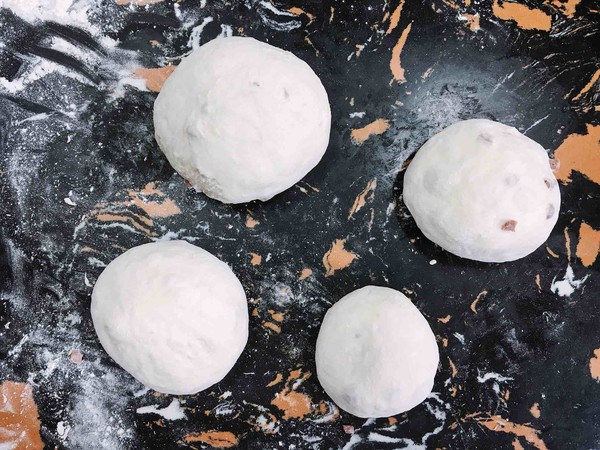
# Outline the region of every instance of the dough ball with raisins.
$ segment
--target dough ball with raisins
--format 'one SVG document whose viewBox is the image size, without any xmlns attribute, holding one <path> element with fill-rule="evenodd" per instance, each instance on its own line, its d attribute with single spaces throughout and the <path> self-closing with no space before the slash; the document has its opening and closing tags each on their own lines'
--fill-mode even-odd
<svg viewBox="0 0 600 450">
<path fill-rule="evenodd" d="M 464 258 L 487 262 L 502 262 L 515 260 L 526 256 L 534 251 L 546 241 L 557 220 L 560 207 L 560 190 L 553 172 L 557 163 L 549 158 L 544 148 L 512 127 L 486 119 L 474 119 L 459 122 L 449 126 L 428 140 L 419 150 L 406 170 L 403 192 L 404 201 L 424 235 L 447 251 Z"/>
</svg>

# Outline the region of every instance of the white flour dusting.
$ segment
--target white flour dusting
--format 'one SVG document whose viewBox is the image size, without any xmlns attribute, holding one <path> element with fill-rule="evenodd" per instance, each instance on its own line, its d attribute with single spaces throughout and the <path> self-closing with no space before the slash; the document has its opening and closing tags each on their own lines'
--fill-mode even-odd
<svg viewBox="0 0 600 450">
<path fill-rule="evenodd" d="M 197 49 L 200 46 L 202 33 L 207 24 L 213 21 L 213 17 L 205 17 L 201 23 L 192 29 L 187 45 L 193 49 Z"/>
<path fill-rule="evenodd" d="M 173 399 L 169 406 L 160 409 L 159 405 L 151 405 L 138 408 L 136 411 L 139 414 L 154 414 L 159 415 L 168 420 L 177 420 L 186 419 L 185 413 L 177 399 Z"/>
<path fill-rule="evenodd" d="M 57 435 L 69 449 L 96 449 L 117 450 L 128 448 L 134 433 L 131 422 L 127 422 L 126 410 L 131 399 L 131 393 L 139 389 L 140 384 L 121 370 L 106 365 L 102 360 L 107 358 L 98 345 L 89 346 L 85 337 L 86 328 L 92 325 L 88 322 L 81 324 L 81 317 L 73 311 L 73 305 L 78 301 L 58 284 L 44 283 L 56 298 L 40 298 L 41 294 L 24 289 L 26 278 L 29 286 L 38 286 L 45 275 L 35 272 L 31 274 L 25 267 L 30 264 L 27 257 L 9 240 L 5 238 L 4 243 L 10 253 L 13 282 L 10 291 L 2 294 L 10 303 L 13 311 L 12 321 L 24 335 L 11 349 L 5 361 L 9 365 L 29 368 L 28 383 L 33 386 L 34 392 L 50 383 L 57 386 L 69 391 L 69 406 L 62 411 L 56 430 Z M 31 310 L 43 308 L 46 313 L 35 325 L 31 323 Z M 75 382 L 75 388 L 70 387 Z"/>
<path fill-rule="evenodd" d="M 572 295 L 575 291 L 581 288 L 589 276 L 588 274 L 579 280 L 575 279 L 574 273 L 572 268 L 570 264 L 567 267 L 564 278 L 561 280 L 557 280 L 558 275 L 554 277 L 550 288 L 553 293 L 557 294 L 562 297 L 568 297 Z"/>
<path fill-rule="evenodd" d="M 479 383 L 484 383 L 489 380 L 496 380 L 500 382 L 512 381 L 513 379 L 512 377 L 504 376 L 500 374 L 492 372 L 488 372 L 483 375 L 479 375 L 478 374 L 477 379 Z"/>
<path fill-rule="evenodd" d="M 39 21 L 47 21 L 52 20 L 63 24 L 67 24 L 89 26 L 87 15 L 88 10 L 92 7 L 93 3 L 85 0 L 0 0 L 0 8 L 4 7 L 10 9 L 14 13 L 25 20 L 32 23 Z"/>
</svg>

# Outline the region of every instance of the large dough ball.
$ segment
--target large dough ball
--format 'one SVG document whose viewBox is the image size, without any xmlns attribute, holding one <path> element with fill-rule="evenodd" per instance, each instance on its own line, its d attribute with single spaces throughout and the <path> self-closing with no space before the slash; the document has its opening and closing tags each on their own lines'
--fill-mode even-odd
<svg viewBox="0 0 600 450">
<path fill-rule="evenodd" d="M 560 206 L 560 191 L 546 152 L 540 145 L 520 133 L 514 128 L 490 120 L 476 119 L 455 123 L 429 139 L 418 151 L 405 173 L 403 195 L 404 201 L 424 235 L 447 251 L 468 259 L 489 262 L 500 262 L 516 260 L 530 254 L 546 241 L 557 220 Z"/>
<path fill-rule="evenodd" d="M 116 362 L 137 379 L 154 390 L 170 394 L 192 394 L 205 389 L 221 380 L 231 369 L 243 350 L 248 338 L 248 317 L 246 297 L 240 282 L 227 265 L 206 251 L 183 241 L 172 241 L 147 244 L 132 248 L 112 261 L 101 274 L 93 290 L 91 309 L 92 317 L 99 340 L 107 352 Z"/>
<path fill-rule="evenodd" d="M 341 408 L 358 417 L 387 417 L 409 410 L 423 401 L 431 392 L 439 360 L 439 353 L 435 337 L 427 321 L 406 296 L 393 289 L 368 285 L 345 296 L 329 309 L 321 326 L 316 345 L 316 363 L 318 379 L 327 393 Z"/>
<path fill-rule="evenodd" d="M 165 83 L 154 105 L 154 123 L 157 142 L 173 167 L 199 191 L 225 203 L 242 203 L 258 199 L 264 201 L 294 185 L 310 171 L 321 159 L 329 142 L 331 115 L 327 94 L 318 77 L 308 65 L 291 53 L 250 38 L 231 37 L 216 39 L 202 46 L 182 61 Z"/>
</svg>

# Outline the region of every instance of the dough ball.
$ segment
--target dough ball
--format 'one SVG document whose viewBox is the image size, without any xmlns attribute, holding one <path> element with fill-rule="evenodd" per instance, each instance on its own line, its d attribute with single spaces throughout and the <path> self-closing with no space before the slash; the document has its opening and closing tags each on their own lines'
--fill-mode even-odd
<svg viewBox="0 0 600 450">
<path fill-rule="evenodd" d="M 327 393 L 339 407 L 358 417 L 388 417 L 411 409 L 423 401 L 431 392 L 439 360 L 439 353 L 435 337 L 427 321 L 406 296 L 393 289 L 368 285 L 345 296 L 329 309 L 320 328 L 316 348 L 316 364 L 318 379 Z"/>
<path fill-rule="evenodd" d="M 240 282 L 227 265 L 207 251 L 183 241 L 171 241 L 147 244 L 132 248 L 112 261 L 98 278 L 92 294 L 91 314 L 96 332 L 103 347 L 116 362 L 142 383 L 159 392 L 179 395 L 196 393 L 218 382 L 230 371 L 246 344 L 248 335 L 248 317 L 246 297 Z"/>
<path fill-rule="evenodd" d="M 329 141 L 331 114 L 327 94 L 318 77 L 308 65 L 291 53 L 247 37 L 217 38 L 200 47 L 182 61 L 165 83 L 154 105 L 154 123 L 157 142 L 171 164 L 196 190 L 225 203 L 242 203 L 258 199 L 265 201 L 292 186 L 305 176 L 321 160 Z"/>
<path fill-rule="evenodd" d="M 560 191 L 546 151 L 540 145 L 520 133 L 514 128 L 490 120 L 476 119 L 455 123 L 432 137 L 421 147 L 405 172 L 403 193 L 404 201 L 424 235 L 447 251 L 464 258 L 487 262 L 500 262 L 516 260 L 530 254 L 546 241 L 557 220 L 560 207 Z"/>
</svg>

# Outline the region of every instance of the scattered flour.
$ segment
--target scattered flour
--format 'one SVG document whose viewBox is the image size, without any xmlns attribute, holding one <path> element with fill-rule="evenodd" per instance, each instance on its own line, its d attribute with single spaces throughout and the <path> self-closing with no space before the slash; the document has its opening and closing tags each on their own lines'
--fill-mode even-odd
<svg viewBox="0 0 600 450">
<path fill-rule="evenodd" d="M 572 295 L 575 291 L 582 287 L 584 283 L 590 275 L 587 275 L 579 280 L 575 279 L 574 273 L 570 263 L 567 267 L 564 278 L 561 280 L 557 280 L 558 275 L 554 277 L 550 288 L 552 292 L 560 296 L 564 297 L 568 297 Z"/>
<path fill-rule="evenodd" d="M 93 3 L 85 0 L 0 0 L 0 8 L 7 8 L 20 17 L 25 20 L 32 23 L 39 21 L 53 21 L 64 24 L 76 25 L 90 27 L 87 14 Z"/>
<path fill-rule="evenodd" d="M 186 419 L 185 413 L 177 399 L 173 399 L 171 403 L 166 407 L 161 409 L 158 405 L 151 405 L 138 408 L 136 411 L 139 414 L 154 414 L 159 415 L 168 420 L 177 420 Z"/>
<path fill-rule="evenodd" d="M 497 373 L 492 372 L 488 372 L 483 375 L 478 375 L 476 380 L 480 383 L 484 383 L 489 380 L 496 380 L 500 382 L 512 381 L 513 379 L 512 377 L 504 376 Z"/>
</svg>

